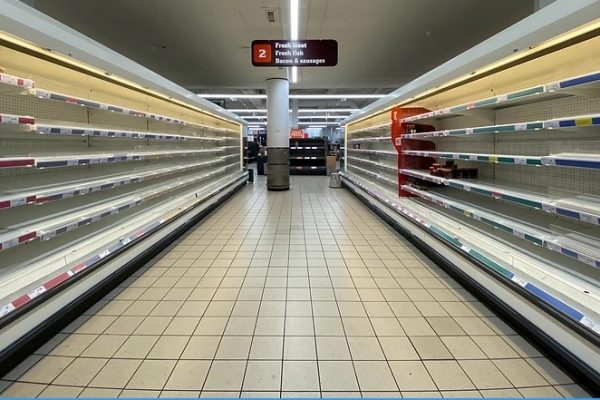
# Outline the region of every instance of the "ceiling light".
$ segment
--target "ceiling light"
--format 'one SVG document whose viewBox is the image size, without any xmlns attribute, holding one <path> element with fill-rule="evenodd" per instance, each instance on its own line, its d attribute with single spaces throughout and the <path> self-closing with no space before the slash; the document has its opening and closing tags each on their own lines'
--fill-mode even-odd
<svg viewBox="0 0 600 400">
<path fill-rule="evenodd" d="M 298 119 L 340 119 L 345 118 L 345 116 L 327 115 L 311 115 L 309 116 L 299 116 Z"/>
<path fill-rule="evenodd" d="M 339 126 L 339 123 L 337 122 L 316 122 L 320 125 L 330 125 Z M 308 122 L 308 121 L 306 122 L 299 122 L 299 125 L 308 125 L 315 124 L 312 122 Z"/>
<path fill-rule="evenodd" d="M 340 115 L 306 115 L 304 116 L 299 116 L 298 119 L 302 120 L 302 119 L 306 120 L 319 119 L 341 119 L 346 118 L 346 116 Z M 248 116 L 244 115 L 240 117 L 246 120 L 263 120 L 267 118 L 267 116 L 266 115 L 262 116 Z"/>
<path fill-rule="evenodd" d="M 322 112 L 327 113 L 350 113 L 355 112 L 361 109 L 356 108 L 320 109 L 314 108 L 312 109 L 299 109 L 298 112 L 301 113 L 318 113 Z M 268 109 L 227 109 L 227 111 L 235 113 L 266 113 Z M 289 110 L 290 112 L 293 110 Z"/>
<path fill-rule="evenodd" d="M 340 113 L 348 113 L 355 112 L 359 110 L 358 108 L 341 108 L 337 109 L 333 108 L 335 109 L 299 109 L 298 111 L 299 113 L 318 112 L 324 112 L 329 113 L 327 112 Z"/>
<path fill-rule="evenodd" d="M 299 0 L 290 0 L 290 40 L 294 41 L 298 40 L 299 24 Z"/>
<path fill-rule="evenodd" d="M 291 83 L 297 83 L 298 81 L 298 69 L 295 65 L 294 67 L 291 67 Z"/>
<path fill-rule="evenodd" d="M 307 127 L 310 129 L 311 128 L 325 128 L 328 126 L 324 125 L 311 125 Z"/>
<path fill-rule="evenodd" d="M 312 99 L 316 100 L 323 99 L 379 99 L 385 97 L 385 94 L 290 94 L 289 99 Z M 267 98 L 266 94 L 214 94 L 202 93 L 197 95 L 202 98 L 213 99 L 221 99 L 234 97 L 238 99 L 265 99 Z"/>
</svg>

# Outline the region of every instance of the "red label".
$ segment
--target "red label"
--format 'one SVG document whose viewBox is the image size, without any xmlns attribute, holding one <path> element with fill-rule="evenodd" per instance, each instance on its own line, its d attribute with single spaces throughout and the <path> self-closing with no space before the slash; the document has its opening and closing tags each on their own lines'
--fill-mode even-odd
<svg viewBox="0 0 600 400">
<path fill-rule="evenodd" d="M 305 137 L 305 134 L 303 130 L 301 129 L 291 129 L 290 134 L 290 138 L 301 139 Z"/>
<path fill-rule="evenodd" d="M 253 63 L 260 64 L 267 64 L 272 62 L 272 48 L 271 44 L 267 43 L 263 43 L 261 44 L 253 44 L 252 49 L 252 57 Z"/>
</svg>

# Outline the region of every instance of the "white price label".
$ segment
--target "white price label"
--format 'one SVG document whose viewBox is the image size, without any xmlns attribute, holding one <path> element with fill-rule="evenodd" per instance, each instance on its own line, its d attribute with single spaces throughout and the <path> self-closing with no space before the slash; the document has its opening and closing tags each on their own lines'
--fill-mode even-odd
<svg viewBox="0 0 600 400">
<path fill-rule="evenodd" d="M 526 286 L 528 282 L 524 279 L 519 277 L 516 275 L 514 275 L 511 279 L 511 280 L 519 285 L 519 286 L 524 287 Z"/>
<path fill-rule="evenodd" d="M 120 240 L 120 241 L 122 245 L 126 245 L 131 242 L 131 239 L 129 238 L 124 238 Z"/>
<path fill-rule="evenodd" d="M 56 231 L 54 230 L 55 231 L 50 231 L 42 233 L 41 238 L 43 240 L 48 240 L 56 236 Z"/>
<path fill-rule="evenodd" d="M 74 197 L 74 192 L 66 192 L 62 194 L 62 197 L 63 199 L 70 198 Z"/>
<path fill-rule="evenodd" d="M 73 166 L 78 164 L 78 160 L 76 159 L 71 159 L 67 160 L 67 165 L 69 166 Z"/>
<path fill-rule="evenodd" d="M 523 239 L 525 239 L 525 233 L 520 231 L 514 230 L 513 229 L 513 234 L 517 237 Z"/>
<path fill-rule="evenodd" d="M 463 185 L 463 190 L 468 191 L 466 192 L 470 192 L 471 191 L 471 187 L 466 185 Z"/>
<path fill-rule="evenodd" d="M 0 309 L 0 317 L 4 316 L 11 312 L 16 308 L 14 306 L 11 302 Z"/>
<path fill-rule="evenodd" d="M 41 286 L 31 291 L 33 292 L 28 293 L 28 296 L 32 299 L 37 297 L 45 292 L 46 292 L 46 288 L 42 286 Z"/>
<path fill-rule="evenodd" d="M 78 225 L 78 222 L 73 222 L 69 224 L 66 227 L 67 231 L 71 231 L 77 229 Z"/>
<path fill-rule="evenodd" d="M 519 131 L 528 129 L 527 128 L 527 124 L 525 123 L 517 123 L 519 124 L 515 124 L 515 130 Z"/>
<path fill-rule="evenodd" d="M 2 244 L 2 249 L 5 249 L 16 246 L 19 242 L 18 238 L 13 238 L 1 243 Z"/>
<path fill-rule="evenodd" d="M 542 204 L 542 209 L 546 212 L 556 214 L 556 207 L 552 205 L 548 204 Z"/>
<path fill-rule="evenodd" d="M 496 95 L 497 103 L 499 103 L 507 101 L 508 97 L 508 95 L 506 94 L 502 94 L 497 96 Z"/>
<path fill-rule="evenodd" d="M 584 316 L 580 321 L 581 324 L 589 328 L 595 332 L 600 334 L 600 324 L 593 320 L 588 317 Z"/>
<path fill-rule="evenodd" d="M 526 165 L 527 163 L 527 159 L 525 158 L 515 157 L 515 164 L 520 165 Z"/>
<path fill-rule="evenodd" d="M 548 121 L 545 121 L 543 125 L 545 129 L 556 129 L 560 127 L 560 124 L 558 120 L 552 120 Z"/>
<path fill-rule="evenodd" d="M 466 130 L 466 134 L 469 135 L 473 134 L 473 128 L 467 128 Z"/>
<path fill-rule="evenodd" d="M 1 76 L 0 74 L 0 81 L 3 83 L 13 85 L 17 85 L 18 83 L 18 82 L 17 78 L 13 76 L 7 75 L 2 74 Z"/>
<path fill-rule="evenodd" d="M 465 245 L 463 245 L 461 246 L 461 250 L 462 250 L 467 253 L 471 253 L 470 252 L 472 249 Z"/>
<path fill-rule="evenodd" d="M 478 158 L 477 155 L 469 155 L 469 160 L 473 161 L 477 161 Z"/>
<path fill-rule="evenodd" d="M 542 160 L 542 164 L 545 165 L 553 166 L 556 165 L 556 159 L 551 157 L 543 157 Z"/>
<path fill-rule="evenodd" d="M 49 92 L 42 91 L 38 89 L 37 91 L 36 89 L 36 93 L 35 95 L 40 98 L 50 99 L 51 95 Z"/>
<path fill-rule="evenodd" d="M 546 244 L 546 248 L 547 248 L 552 251 L 559 252 L 561 251 L 561 246 L 553 242 L 547 241 Z"/>
<path fill-rule="evenodd" d="M 23 205 L 27 203 L 26 198 L 19 198 L 15 199 L 12 199 L 10 202 L 11 206 L 14 207 Z"/>
<path fill-rule="evenodd" d="M 589 265 L 594 266 L 595 266 L 595 260 L 592 258 L 586 255 L 582 254 L 578 254 L 577 259 L 578 257 L 578 260 Z"/>
<path fill-rule="evenodd" d="M 101 258 L 104 258 L 110 254 L 110 251 L 107 249 L 97 255 Z"/>
<path fill-rule="evenodd" d="M 581 213 L 580 214 L 580 220 L 584 222 L 594 224 L 598 224 L 599 222 L 598 217 L 592 215 Z"/>
<path fill-rule="evenodd" d="M 554 82 L 544 86 L 544 91 L 546 92 L 550 92 L 561 89 L 560 84 L 559 82 Z"/>
<path fill-rule="evenodd" d="M 99 109 L 106 110 L 108 110 L 108 106 L 109 105 L 100 103 L 99 105 Z"/>
<path fill-rule="evenodd" d="M 455 153 L 452 154 L 452 159 L 456 159 L 456 160 L 460 159 L 460 155 Z"/>
<path fill-rule="evenodd" d="M 18 116 L 8 115 L 5 114 L 1 116 L 1 119 L 2 123 L 9 124 L 18 124 L 19 122 Z"/>
<path fill-rule="evenodd" d="M 477 214 L 472 214 L 472 218 L 478 221 L 481 221 L 481 216 Z"/>
<path fill-rule="evenodd" d="M 441 132 L 441 136 L 448 136 L 450 135 L 450 131 L 448 130 L 444 130 L 442 131 Z"/>
</svg>

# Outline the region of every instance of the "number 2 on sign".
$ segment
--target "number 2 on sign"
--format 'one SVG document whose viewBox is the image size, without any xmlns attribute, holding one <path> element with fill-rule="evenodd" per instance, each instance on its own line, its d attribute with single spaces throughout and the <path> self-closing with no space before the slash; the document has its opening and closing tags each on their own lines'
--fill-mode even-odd
<svg viewBox="0 0 600 400">
<path fill-rule="evenodd" d="M 253 44 L 253 63 L 270 63 L 272 60 L 272 48 L 270 44 Z"/>
</svg>

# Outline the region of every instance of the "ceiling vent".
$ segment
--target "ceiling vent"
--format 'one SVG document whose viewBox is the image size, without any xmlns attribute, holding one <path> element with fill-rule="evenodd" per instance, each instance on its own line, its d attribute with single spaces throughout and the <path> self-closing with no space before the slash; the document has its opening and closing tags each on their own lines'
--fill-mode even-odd
<svg viewBox="0 0 600 400">
<path fill-rule="evenodd" d="M 270 23 L 274 23 L 278 22 L 279 18 L 278 17 L 278 11 L 275 9 L 266 9 L 265 12 L 267 21 Z"/>
</svg>

